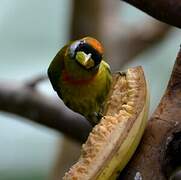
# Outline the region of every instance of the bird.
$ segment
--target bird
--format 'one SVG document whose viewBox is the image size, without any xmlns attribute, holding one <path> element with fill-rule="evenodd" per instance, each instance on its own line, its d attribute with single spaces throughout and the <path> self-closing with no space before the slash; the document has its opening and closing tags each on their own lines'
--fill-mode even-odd
<svg viewBox="0 0 181 180">
<path fill-rule="evenodd" d="M 104 59 L 104 52 L 102 44 L 94 38 L 90 37 L 86 37 L 70 42 L 62 48 L 58 52 L 50 64 L 48 68 L 48 76 L 53 88 L 57 93 L 67 107 L 76 112 L 82 115 L 94 126 L 99 122 L 102 116 L 101 110 L 104 102 L 106 99 L 110 90 L 112 81 L 112 77 L 110 67 L 108 63 Z"/>
</svg>

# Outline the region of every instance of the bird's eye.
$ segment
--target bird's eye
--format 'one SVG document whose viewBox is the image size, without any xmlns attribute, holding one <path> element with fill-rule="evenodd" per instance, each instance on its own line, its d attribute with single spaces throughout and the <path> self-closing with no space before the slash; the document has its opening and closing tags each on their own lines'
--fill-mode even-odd
<svg viewBox="0 0 181 180">
<path fill-rule="evenodd" d="M 78 51 L 82 51 L 87 54 L 91 54 L 91 57 L 93 60 L 96 67 L 101 61 L 102 59 L 102 54 L 101 54 L 93 47 L 89 44 L 84 41 L 86 40 L 79 40 L 81 41 L 77 41 L 71 45 L 70 50 L 70 54 L 72 58 L 75 58 L 76 54 Z"/>
</svg>

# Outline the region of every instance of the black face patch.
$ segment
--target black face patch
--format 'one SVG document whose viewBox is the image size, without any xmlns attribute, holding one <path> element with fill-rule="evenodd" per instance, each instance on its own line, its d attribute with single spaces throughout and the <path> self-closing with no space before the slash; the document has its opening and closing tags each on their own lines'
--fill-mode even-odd
<svg viewBox="0 0 181 180">
<path fill-rule="evenodd" d="M 102 59 L 102 55 L 93 47 L 89 44 L 84 41 L 86 40 L 79 40 L 81 41 L 77 41 L 70 46 L 70 54 L 71 58 L 75 58 L 76 54 L 78 51 L 82 51 L 87 54 L 91 54 L 91 58 L 93 59 L 95 65 L 93 66 L 96 67 L 99 63 L 100 65 L 100 63 Z"/>
</svg>

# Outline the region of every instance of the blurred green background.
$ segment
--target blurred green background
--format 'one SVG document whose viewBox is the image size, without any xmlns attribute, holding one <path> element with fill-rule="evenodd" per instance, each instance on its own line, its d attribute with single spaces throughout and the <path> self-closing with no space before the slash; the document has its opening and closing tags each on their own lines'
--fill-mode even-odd
<svg viewBox="0 0 181 180">
<path fill-rule="evenodd" d="M 0 80 L 15 80 L 22 81 L 30 78 L 38 74 L 45 74 L 50 61 L 61 47 L 68 41 L 70 30 L 70 25 L 72 5 L 72 0 L 56 0 L 52 1 L 46 0 L 30 0 L 0 0 Z M 61 146 L 63 136 L 52 130 L 26 121 L 22 118 L 2 112 L 0 112 L 0 180 L 41 180 L 48 179 L 54 166 L 56 159 L 58 150 Z M 151 113 L 158 103 L 164 91 L 173 66 L 174 61 L 179 48 L 181 32 L 174 27 L 165 39 L 148 50 L 135 58 L 136 59 L 123 68 L 139 65 L 143 66 L 150 85 L 151 101 Z M 143 13 L 125 4 L 125 8 L 121 11 L 120 16 L 124 16 L 124 19 L 129 22 L 136 21 L 146 15 Z M 40 87 L 44 93 L 53 95 L 54 93 L 48 83 L 45 83 Z"/>
</svg>

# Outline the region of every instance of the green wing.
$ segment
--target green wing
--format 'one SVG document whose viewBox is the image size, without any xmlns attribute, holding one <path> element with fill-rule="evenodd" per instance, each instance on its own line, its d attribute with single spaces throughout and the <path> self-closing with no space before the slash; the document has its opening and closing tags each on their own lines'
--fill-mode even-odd
<svg viewBox="0 0 181 180">
<path fill-rule="evenodd" d="M 64 68 L 64 57 L 66 50 L 68 46 L 69 45 L 67 45 L 63 47 L 57 54 L 54 58 L 50 65 L 49 64 L 48 73 L 47 71 L 48 75 L 48 76 L 52 85 L 54 89 L 58 94 L 60 97 L 61 99 L 62 97 L 59 90 L 59 82 L 63 68 Z"/>
</svg>

